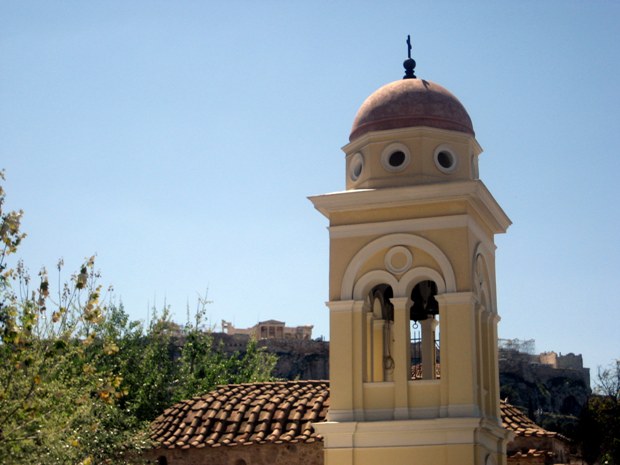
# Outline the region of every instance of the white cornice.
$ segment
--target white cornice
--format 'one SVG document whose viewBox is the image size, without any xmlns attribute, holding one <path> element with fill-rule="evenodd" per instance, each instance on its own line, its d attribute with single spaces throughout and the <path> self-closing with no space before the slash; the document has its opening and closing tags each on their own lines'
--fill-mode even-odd
<svg viewBox="0 0 620 465">
<path fill-rule="evenodd" d="M 314 196 L 309 197 L 316 209 L 329 219 L 333 213 L 427 204 L 459 200 L 466 200 L 480 215 L 494 233 L 504 233 L 510 225 L 511 221 L 481 181 L 460 181 L 456 182 L 436 183 L 394 188 L 368 189 L 358 189 Z"/>
<path fill-rule="evenodd" d="M 356 302 L 353 300 L 342 300 L 338 301 L 330 301 L 326 302 L 326 306 L 330 309 L 331 312 L 349 312 L 353 311 Z"/>
<path fill-rule="evenodd" d="M 436 296 L 437 301 L 441 304 L 448 305 L 473 305 L 475 301 L 475 295 L 471 292 L 453 292 L 451 293 L 447 293 L 441 294 Z"/>
</svg>

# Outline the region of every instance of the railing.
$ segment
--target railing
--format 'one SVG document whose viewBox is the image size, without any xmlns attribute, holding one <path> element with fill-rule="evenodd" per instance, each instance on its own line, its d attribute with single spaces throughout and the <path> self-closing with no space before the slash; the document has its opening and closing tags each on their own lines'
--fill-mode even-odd
<svg viewBox="0 0 620 465">
<path fill-rule="evenodd" d="M 411 370 L 411 380 L 429 379 L 428 373 L 424 376 L 422 365 L 423 367 L 422 340 L 422 332 L 420 324 L 414 321 L 411 323 L 410 336 L 410 344 L 411 358 L 410 362 Z M 440 348 L 439 325 L 435 331 L 434 349 L 435 357 L 434 369 L 435 367 L 435 379 L 440 379 Z"/>
</svg>

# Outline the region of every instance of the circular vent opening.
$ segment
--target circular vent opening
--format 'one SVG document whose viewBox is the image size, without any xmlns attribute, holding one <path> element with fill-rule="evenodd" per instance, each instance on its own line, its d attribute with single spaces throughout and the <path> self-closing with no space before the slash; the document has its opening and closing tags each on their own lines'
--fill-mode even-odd
<svg viewBox="0 0 620 465">
<path fill-rule="evenodd" d="M 405 153 L 401 151 L 394 151 L 389 157 L 388 162 L 391 167 L 395 168 L 399 167 L 405 163 L 406 157 Z"/>
<path fill-rule="evenodd" d="M 449 173 L 455 170 L 457 165 L 457 158 L 453 152 L 445 146 L 439 146 L 435 151 L 434 157 L 435 163 L 438 169 L 444 173 Z"/>
</svg>

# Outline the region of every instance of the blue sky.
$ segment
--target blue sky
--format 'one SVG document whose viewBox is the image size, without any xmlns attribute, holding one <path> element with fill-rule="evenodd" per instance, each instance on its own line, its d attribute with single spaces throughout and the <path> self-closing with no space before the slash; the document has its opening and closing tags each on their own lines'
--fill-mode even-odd
<svg viewBox="0 0 620 465">
<path fill-rule="evenodd" d="M 315 336 L 328 335 L 327 287 L 328 245 L 326 222 L 305 197 L 344 189 L 344 153 L 354 115 L 365 98 L 383 84 L 401 78 L 406 35 L 411 33 L 418 76 L 441 84 L 458 96 L 471 115 L 479 142 L 485 150 L 480 160 L 481 178 L 514 222 L 506 235 L 497 238 L 500 338 L 536 339 L 537 350 L 583 353 L 586 365 L 595 368 L 620 357 L 619 193 L 620 69 L 620 3 L 612 1 L 428 2 L 352 2 L 32 1 L 0 1 L 0 167 L 6 169 L 9 207 L 25 209 L 24 228 L 29 234 L 20 253 L 34 273 L 42 264 L 51 269 L 62 256 L 68 270 L 76 269 L 84 258 L 96 253 L 104 283 L 111 283 L 134 319 L 146 319 L 148 306 L 170 304 L 178 322 L 185 322 L 186 305 L 209 288 L 209 319 L 216 325 L 223 318 L 242 328 L 272 317 L 292 325 L 313 323 Z"/>
</svg>

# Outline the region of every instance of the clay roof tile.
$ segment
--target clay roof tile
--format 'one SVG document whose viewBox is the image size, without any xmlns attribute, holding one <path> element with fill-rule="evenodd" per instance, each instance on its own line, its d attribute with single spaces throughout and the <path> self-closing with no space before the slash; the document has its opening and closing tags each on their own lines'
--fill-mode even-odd
<svg viewBox="0 0 620 465">
<path fill-rule="evenodd" d="M 152 424 L 150 439 L 166 448 L 185 447 L 211 447 L 274 443 L 312 443 L 324 439 L 313 429 L 313 423 L 325 421 L 329 406 L 329 383 L 324 381 L 283 381 L 279 382 L 242 384 L 221 386 L 206 395 L 181 402 L 164 411 Z M 503 424 L 518 436 L 561 437 L 540 427 L 528 418 L 517 408 L 503 401 L 500 406 Z"/>
</svg>

